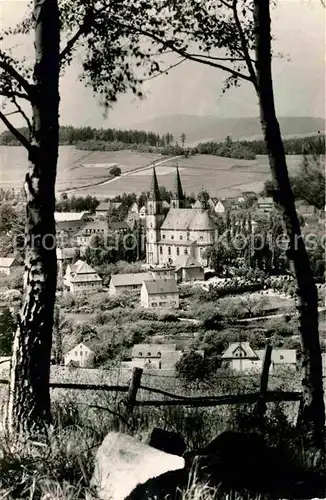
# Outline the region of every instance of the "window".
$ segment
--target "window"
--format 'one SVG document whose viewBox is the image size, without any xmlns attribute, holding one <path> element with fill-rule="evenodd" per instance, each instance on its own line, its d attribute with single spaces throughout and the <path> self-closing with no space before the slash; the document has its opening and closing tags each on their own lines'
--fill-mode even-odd
<svg viewBox="0 0 326 500">
<path fill-rule="evenodd" d="M 142 352 L 137 353 L 140 355 L 138 356 L 142 356 Z"/>
<path fill-rule="evenodd" d="M 83 354 L 83 351 L 80 351 L 80 356 L 84 355 Z"/>
<path fill-rule="evenodd" d="M 184 254 L 186 254 L 187 256 L 188 252 L 187 248 L 184 248 Z"/>
<path fill-rule="evenodd" d="M 157 353 L 158 358 L 159 357 L 161 357 L 161 353 L 159 350 Z"/>
<path fill-rule="evenodd" d="M 171 255 L 171 247 L 168 247 L 168 255 Z"/>
<path fill-rule="evenodd" d="M 180 240 L 183 240 L 183 236 L 181 234 L 180 236 Z"/>
<path fill-rule="evenodd" d="M 158 365 L 159 369 L 161 369 L 161 365 L 162 365 L 161 361 L 159 361 L 159 367 Z"/>
<path fill-rule="evenodd" d="M 280 360 L 284 360 L 284 356 L 282 355 L 280 355 Z"/>
<path fill-rule="evenodd" d="M 165 239 L 165 234 L 164 235 L 163 233 L 162 238 Z"/>
<path fill-rule="evenodd" d="M 163 251 L 163 250 L 162 246 L 158 247 L 160 248 L 160 255 L 162 255 Z"/>
<path fill-rule="evenodd" d="M 204 239 L 203 236 L 200 236 L 200 240 L 203 240 Z"/>
<path fill-rule="evenodd" d="M 151 352 L 149 352 L 148 351 L 147 356 L 151 357 Z"/>
<path fill-rule="evenodd" d="M 178 248 L 177 246 L 176 251 L 177 256 L 179 256 L 180 252 L 179 246 Z"/>
<path fill-rule="evenodd" d="M 75 350 L 75 356 L 79 355 L 78 354 L 77 350 L 76 352 Z"/>
<path fill-rule="evenodd" d="M 172 234 L 171 236 L 171 240 L 174 240 L 174 235 Z"/>
<path fill-rule="evenodd" d="M 154 301 L 152 304 L 152 307 L 156 307 L 157 305 L 156 301 L 155 303 Z"/>
</svg>

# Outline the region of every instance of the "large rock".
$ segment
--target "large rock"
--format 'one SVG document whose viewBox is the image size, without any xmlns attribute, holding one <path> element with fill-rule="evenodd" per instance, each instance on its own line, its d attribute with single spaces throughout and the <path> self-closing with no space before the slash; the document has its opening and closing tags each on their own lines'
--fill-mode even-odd
<svg viewBox="0 0 326 500">
<path fill-rule="evenodd" d="M 148 437 L 147 444 L 157 449 L 174 455 L 181 456 L 186 452 L 187 446 L 182 436 L 178 433 L 173 431 L 169 431 L 158 428 L 154 428 Z"/>
<path fill-rule="evenodd" d="M 155 495 L 160 498 L 162 492 L 162 498 L 171 491 L 176 489 L 184 479 L 184 458 L 166 453 L 149 446 L 130 436 L 116 432 L 111 432 L 106 437 L 98 449 L 95 460 L 95 469 L 91 482 L 91 486 L 96 488 L 98 497 L 102 500 L 145 500 Z"/>
</svg>

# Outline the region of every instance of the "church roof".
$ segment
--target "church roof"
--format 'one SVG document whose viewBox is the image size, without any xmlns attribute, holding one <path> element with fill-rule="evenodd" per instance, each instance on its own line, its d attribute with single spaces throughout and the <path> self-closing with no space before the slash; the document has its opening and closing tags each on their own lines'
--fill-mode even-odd
<svg viewBox="0 0 326 500">
<path fill-rule="evenodd" d="M 160 193 L 159 188 L 157 177 L 155 167 L 153 167 L 153 171 L 152 176 L 150 190 L 149 199 L 152 201 L 161 201 L 161 197 Z"/>
<path fill-rule="evenodd" d="M 215 224 L 211 218 L 206 210 L 201 211 L 194 209 L 170 209 L 161 227 L 161 230 L 213 230 L 216 228 Z"/>
</svg>

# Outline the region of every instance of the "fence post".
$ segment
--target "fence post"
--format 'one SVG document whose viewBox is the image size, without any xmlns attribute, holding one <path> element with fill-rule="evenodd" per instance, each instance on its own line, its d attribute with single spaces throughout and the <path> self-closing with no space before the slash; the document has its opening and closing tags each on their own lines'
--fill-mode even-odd
<svg viewBox="0 0 326 500">
<path fill-rule="evenodd" d="M 266 410 L 266 405 L 265 398 L 268 386 L 269 371 L 271 363 L 271 359 L 272 347 L 271 345 L 267 344 L 265 348 L 262 371 L 260 382 L 260 387 L 258 400 L 256 406 L 256 411 L 258 418 L 262 418 Z"/>
<path fill-rule="evenodd" d="M 130 383 L 126 402 L 126 406 L 129 413 L 131 413 L 133 410 L 134 405 L 136 400 L 137 393 L 140 386 L 143 370 L 142 368 L 134 367 L 132 373 L 132 375 Z"/>
</svg>

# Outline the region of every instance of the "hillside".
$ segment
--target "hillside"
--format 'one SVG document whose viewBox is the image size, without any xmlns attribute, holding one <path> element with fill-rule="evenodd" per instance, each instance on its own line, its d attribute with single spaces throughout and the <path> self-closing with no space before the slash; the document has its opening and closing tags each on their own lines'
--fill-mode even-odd
<svg viewBox="0 0 326 500">
<path fill-rule="evenodd" d="M 256 139 L 261 137 L 261 131 L 259 117 L 247 118 L 235 118 L 221 119 L 215 116 L 175 115 L 169 115 L 138 123 L 133 126 L 139 128 L 159 134 L 164 134 L 167 130 L 177 139 L 184 131 L 188 143 L 204 140 L 224 140 L 228 134 L 234 139 Z M 315 134 L 318 130 L 325 131 L 325 120 L 321 118 L 307 117 L 281 117 L 279 120 L 282 133 L 284 137 Z"/>
</svg>

